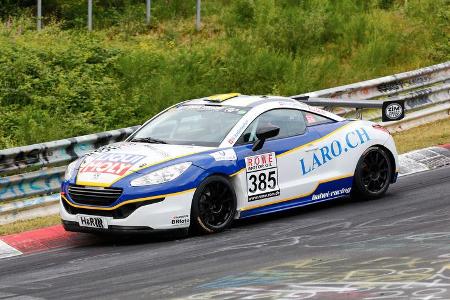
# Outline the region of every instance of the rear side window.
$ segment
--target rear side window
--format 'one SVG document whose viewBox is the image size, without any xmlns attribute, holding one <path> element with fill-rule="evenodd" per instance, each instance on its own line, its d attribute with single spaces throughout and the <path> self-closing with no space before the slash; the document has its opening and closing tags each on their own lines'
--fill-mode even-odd
<svg viewBox="0 0 450 300">
<path fill-rule="evenodd" d="M 306 122 L 307 126 L 311 126 L 323 124 L 332 123 L 337 122 L 333 120 L 323 116 L 309 112 L 304 112 Z"/>
</svg>

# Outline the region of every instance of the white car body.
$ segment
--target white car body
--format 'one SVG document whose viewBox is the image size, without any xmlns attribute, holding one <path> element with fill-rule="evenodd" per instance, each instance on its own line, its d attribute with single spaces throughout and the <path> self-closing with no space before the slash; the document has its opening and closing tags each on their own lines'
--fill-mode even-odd
<svg viewBox="0 0 450 300">
<path fill-rule="evenodd" d="M 180 105 L 203 105 L 236 108 L 247 108 L 246 112 L 228 133 L 219 145 L 214 147 L 164 144 L 146 144 L 127 141 L 109 145 L 73 163 L 71 173 L 62 186 L 60 215 L 67 230 L 86 231 L 94 228 L 112 231 L 123 231 L 158 230 L 186 228 L 190 226 L 192 202 L 196 189 L 203 180 L 213 174 L 220 174 L 230 181 L 236 194 L 236 208 L 235 219 L 244 218 L 347 196 L 351 193 L 354 173 L 360 158 L 366 150 L 375 145 L 383 148 L 389 153 L 394 173 L 391 182 L 395 182 L 398 163 L 397 151 L 392 137 L 374 123 L 361 120 L 347 120 L 329 112 L 304 104 L 289 98 L 266 96 L 244 96 L 238 95 L 222 101 L 210 101 L 206 98 L 184 102 Z M 263 113 L 279 109 L 299 110 L 305 116 L 309 113 L 327 118 L 331 123 L 308 126 L 303 136 L 267 140 L 260 151 L 252 152 L 248 145 L 235 145 L 239 138 L 251 123 Z M 92 203 L 79 203 L 70 198 L 69 187 L 80 186 L 94 191 L 117 187 L 123 189 L 122 197 L 110 205 L 96 205 Z M 193 163 L 188 170 L 173 181 L 148 187 L 133 187 L 130 182 L 140 176 L 171 165 L 185 162 Z M 127 217 L 119 218 L 113 216 L 117 210 L 138 203 L 146 204 L 135 208 Z M 264 192 L 253 185 L 257 176 L 268 180 Z M 100 225 L 88 220 L 91 215 L 102 220 Z M 153 121 L 159 114 L 142 126 Z"/>
</svg>

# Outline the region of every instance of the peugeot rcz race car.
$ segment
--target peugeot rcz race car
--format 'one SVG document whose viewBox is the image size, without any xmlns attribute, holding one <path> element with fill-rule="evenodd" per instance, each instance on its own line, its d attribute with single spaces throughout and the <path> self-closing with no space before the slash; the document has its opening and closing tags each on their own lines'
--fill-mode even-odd
<svg viewBox="0 0 450 300">
<path fill-rule="evenodd" d="M 96 232 L 137 232 L 189 228 L 202 232 L 219 232 L 230 226 L 233 220 L 270 213 L 333 199 L 352 196 L 362 199 L 381 197 L 397 177 L 398 160 L 395 144 L 388 131 L 376 123 L 360 120 L 349 120 L 291 98 L 268 96 L 248 96 L 237 94 L 225 94 L 182 102 L 167 109 L 149 120 L 123 142 L 107 145 L 73 162 L 68 166 L 61 190 L 61 219 L 66 230 Z M 398 107 L 390 107 L 387 112 L 398 115 Z"/>
</svg>

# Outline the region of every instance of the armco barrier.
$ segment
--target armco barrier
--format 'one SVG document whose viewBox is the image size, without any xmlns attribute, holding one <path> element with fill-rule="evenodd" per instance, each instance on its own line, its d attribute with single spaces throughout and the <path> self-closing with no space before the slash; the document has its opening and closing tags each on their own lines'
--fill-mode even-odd
<svg viewBox="0 0 450 300">
<path fill-rule="evenodd" d="M 132 127 L 83 136 L 44 143 L 14 148 L 4 150 L 0 150 L 0 174 L 20 169 L 24 169 L 32 167 L 46 167 L 64 163 L 66 164 L 87 153 L 99 147 L 116 141 L 120 141 L 124 139 L 139 127 L 137 126 Z"/>
<path fill-rule="evenodd" d="M 423 87 L 441 83 L 450 80 L 450 61 L 444 63 L 412 71 L 361 82 L 333 88 L 303 94 L 311 97 L 334 98 L 346 99 L 350 98 L 369 99 L 379 98 L 393 95 L 397 95 L 408 90 L 419 89 L 425 90 Z"/>
<path fill-rule="evenodd" d="M 0 174 L 7 174 L 13 172 L 19 172 L 23 171 L 22 174 L 18 174 L 0 177 L 0 213 L 43 204 L 58 200 L 55 196 L 47 197 L 45 196 L 56 192 L 59 188 L 61 182 L 64 175 L 65 165 L 87 153 L 101 146 L 114 142 L 123 140 L 139 127 L 137 126 L 127 128 L 56 141 L 8 149 L 0 151 Z M 38 171 L 26 172 L 31 168 L 42 168 Z M 42 197 L 27 199 L 38 195 Z M 22 199 L 22 200 L 10 202 L 17 199 Z"/>
<path fill-rule="evenodd" d="M 405 108 L 408 110 L 417 110 L 444 102 L 450 101 L 450 61 L 444 63 L 412 71 L 361 82 L 333 88 L 308 93 L 295 96 L 305 96 L 326 98 L 347 99 L 404 99 L 405 100 Z M 367 110 L 364 114 L 365 118 L 373 120 L 377 120 L 381 115 L 378 110 Z M 351 116 L 353 110 L 349 109 L 339 109 L 336 113 L 343 115 Z"/>
<path fill-rule="evenodd" d="M 21 210 L 55 203 L 59 199 L 57 192 L 64 173 L 65 165 L 79 157 L 103 145 L 123 140 L 135 130 L 138 126 L 45 143 L 3 150 L 0 150 L 0 174 L 7 177 L 0 177 L 0 224 L 12 221 L 23 216 L 29 216 L 34 214 L 23 214 Z M 424 122 L 448 117 L 450 101 L 450 61 L 444 63 L 412 71 L 361 82 L 295 96 L 304 96 L 341 99 L 371 99 L 375 101 L 379 99 L 405 99 L 405 107 L 408 112 L 404 120 L 386 125 L 396 131 L 399 131 Z M 365 118 L 376 120 L 381 116 L 378 110 L 368 110 L 364 112 Z M 353 110 L 341 109 L 337 113 L 344 115 L 351 115 Z M 41 168 L 41 170 L 29 172 L 29 168 Z"/>
<path fill-rule="evenodd" d="M 65 171 L 65 166 L 57 167 L 23 174 L 15 175 L 0 179 L 0 199 L 5 200 L 10 200 L 44 194 L 53 192 L 58 189 Z"/>
<path fill-rule="evenodd" d="M 438 120 L 448 118 L 450 117 L 450 101 L 445 103 L 444 103 L 423 109 L 413 112 L 409 114 L 403 119 L 399 121 L 382 123 L 380 124 L 385 127 L 392 133 L 398 132 L 409 129 L 415 127 Z"/>
</svg>

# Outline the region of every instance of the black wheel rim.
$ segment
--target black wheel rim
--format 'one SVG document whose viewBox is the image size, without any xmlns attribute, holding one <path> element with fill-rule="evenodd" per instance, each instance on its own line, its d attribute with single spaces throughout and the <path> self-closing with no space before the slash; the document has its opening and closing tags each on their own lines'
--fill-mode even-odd
<svg viewBox="0 0 450 300">
<path fill-rule="evenodd" d="M 389 179 L 389 167 L 387 159 L 384 155 L 377 150 L 372 150 L 365 155 L 362 166 L 362 175 L 361 173 L 362 182 L 367 191 L 373 193 L 377 193 L 381 191 L 385 188 L 388 183 Z"/>
<path fill-rule="evenodd" d="M 212 182 L 206 186 L 203 190 L 199 200 L 199 216 L 202 222 L 209 227 L 214 228 L 219 228 L 227 224 L 229 220 L 232 216 L 233 208 L 233 200 L 232 193 L 228 186 L 220 182 Z"/>
</svg>

